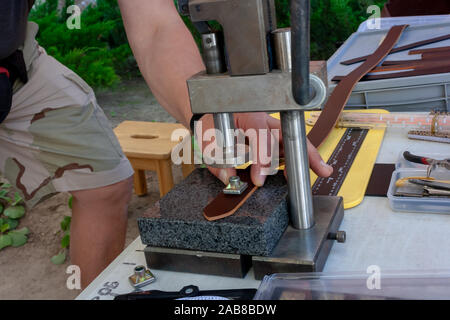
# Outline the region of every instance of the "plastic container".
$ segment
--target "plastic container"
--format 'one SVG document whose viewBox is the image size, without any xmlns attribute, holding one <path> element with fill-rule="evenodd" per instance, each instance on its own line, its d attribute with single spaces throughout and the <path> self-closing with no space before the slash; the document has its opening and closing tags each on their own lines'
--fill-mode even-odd
<svg viewBox="0 0 450 320">
<path fill-rule="evenodd" d="M 360 109 L 381 108 L 391 111 L 429 111 L 433 110 L 450 111 L 450 73 L 390 79 L 367 81 L 361 81 L 357 83 L 346 105 L 347 109 L 356 108 Z M 373 30 L 353 33 L 327 62 L 329 88 L 332 89 L 338 84 L 330 80 L 336 75 L 347 75 L 362 63 L 347 66 L 340 64 L 341 61 L 373 53 L 382 41 L 388 30 Z M 450 33 L 450 22 L 435 24 L 415 25 L 407 28 L 402 35 L 397 45 L 400 46 L 415 42 L 432 38 Z M 409 55 L 409 50 L 389 55 L 388 60 L 402 60 L 419 59 L 420 55 Z M 450 46 L 450 39 L 420 47 L 421 48 L 431 48 L 445 46 Z"/>
<path fill-rule="evenodd" d="M 397 180 L 406 177 L 426 177 L 428 165 L 411 162 L 405 159 L 401 151 L 398 156 L 398 159 L 396 163 L 396 169 L 393 173 L 387 195 L 391 207 L 393 211 L 430 213 L 450 213 L 450 198 L 427 197 L 419 198 L 396 196 L 394 195 L 397 189 L 395 185 Z M 415 155 L 438 160 L 446 159 L 450 158 L 450 153 L 424 153 L 423 151 L 412 149 L 408 149 L 408 151 Z M 441 180 L 450 180 L 450 170 L 443 168 L 437 168 L 431 172 L 431 177 Z M 413 191 L 418 189 L 405 188 L 401 191 Z"/>
<path fill-rule="evenodd" d="M 396 163 L 396 169 L 413 169 L 426 171 L 428 166 L 423 164 L 416 163 L 406 160 L 403 156 L 403 151 L 399 153 L 397 162 Z M 408 151 L 413 154 L 428 158 L 439 160 L 448 159 L 450 158 L 450 153 L 425 153 L 419 150 L 414 150 L 410 148 Z M 438 179 L 443 180 L 450 180 L 450 171 L 443 169 L 437 169 L 436 171 L 432 172 L 432 176 Z M 423 145 L 422 148 L 423 150 Z"/>
<path fill-rule="evenodd" d="M 378 300 L 403 299 L 450 299 L 450 273 L 446 271 L 415 272 L 411 271 L 388 272 L 374 268 L 364 273 L 336 273 L 330 274 L 322 273 L 276 274 L 264 277 L 254 299 L 259 300 Z"/>
<path fill-rule="evenodd" d="M 397 180 L 406 177 L 422 177 L 426 176 L 426 170 L 416 169 L 405 169 L 396 169 L 393 173 L 387 195 L 391 209 L 395 211 L 407 212 L 430 213 L 441 213 L 450 214 L 450 198 L 428 197 L 423 197 L 419 198 L 411 197 L 395 196 L 397 188 L 395 184 Z"/>
<path fill-rule="evenodd" d="M 427 15 L 425 16 L 412 16 L 392 17 L 388 17 L 380 18 L 380 29 L 385 30 L 390 29 L 391 27 L 396 25 L 407 24 L 411 26 L 430 24 L 437 24 L 441 23 L 450 22 L 450 15 Z M 358 32 L 372 31 L 368 28 L 368 19 L 367 21 L 362 22 L 357 31 Z"/>
</svg>

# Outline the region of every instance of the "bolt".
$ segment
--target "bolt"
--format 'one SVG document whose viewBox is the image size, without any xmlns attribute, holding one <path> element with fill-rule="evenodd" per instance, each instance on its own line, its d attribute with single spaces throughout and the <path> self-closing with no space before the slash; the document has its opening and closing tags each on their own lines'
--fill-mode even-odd
<svg viewBox="0 0 450 320">
<path fill-rule="evenodd" d="M 240 177 L 236 176 L 233 176 L 229 178 L 229 182 L 231 187 L 234 189 L 235 189 L 239 188 L 240 184 Z"/>
<path fill-rule="evenodd" d="M 336 240 L 339 243 L 345 243 L 346 239 L 346 232 L 344 231 L 338 231 L 335 233 L 329 233 L 328 238 L 328 239 L 332 240 Z"/>
</svg>

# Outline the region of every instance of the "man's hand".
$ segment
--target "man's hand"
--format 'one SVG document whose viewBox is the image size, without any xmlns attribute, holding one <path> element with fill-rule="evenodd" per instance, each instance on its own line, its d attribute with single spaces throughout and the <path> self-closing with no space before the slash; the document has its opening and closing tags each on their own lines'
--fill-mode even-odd
<svg viewBox="0 0 450 320">
<path fill-rule="evenodd" d="M 128 39 L 139 66 L 140 70 L 158 101 L 171 115 L 188 128 L 192 115 L 186 81 L 195 74 L 205 69 L 203 62 L 194 40 L 177 12 L 173 0 L 118 0 L 120 7 Z M 265 113 L 253 113 L 249 114 L 234 114 L 235 126 L 245 131 L 249 129 L 268 129 L 267 135 L 272 136 L 272 130 L 279 129 L 281 140 L 280 122 L 272 118 Z M 308 142 L 309 159 L 311 168 L 320 176 L 329 176 L 332 172 L 332 168 L 323 163 L 316 149 Z M 251 171 L 253 183 L 259 186 L 263 185 L 266 177 L 263 173 L 264 166 L 257 160 L 257 164 L 252 166 Z M 226 184 L 230 176 L 235 175 L 235 169 L 222 170 L 210 168 L 211 172 Z M 202 117 L 204 129 L 214 128 L 213 119 L 211 115 Z M 260 136 L 249 143 L 254 147 L 258 145 Z M 257 146 L 253 151 L 257 150 Z"/>
<path fill-rule="evenodd" d="M 262 186 L 267 178 L 263 169 L 271 165 L 265 164 L 261 161 L 258 147 L 261 143 L 260 139 L 264 139 L 269 143 L 278 139 L 278 143 L 280 147 L 279 154 L 283 156 L 283 151 L 280 121 L 268 115 L 267 113 L 262 112 L 260 113 L 242 113 L 234 114 L 235 126 L 236 129 L 241 129 L 245 132 L 249 129 L 255 129 L 257 133 L 261 129 L 267 129 L 267 136 L 263 137 L 258 134 L 256 139 L 249 139 L 249 143 L 253 152 L 252 159 L 257 159 L 256 164 L 251 165 L 251 174 L 252 182 L 257 186 Z M 316 148 L 307 139 L 308 147 L 309 162 L 312 170 L 318 175 L 322 177 L 327 177 L 332 174 L 333 168 L 325 163 L 322 159 Z M 220 179 L 226 185 L 230 177 L 236 174 L 236 170 L 231 168 L 223 169 L 209 167 L 210 172 Z M 206 115 L 199 121 L 202 121 L 202 134 L 197 129 L 197 140 L 206 130 L 214 128 L 214 124 L 212 115 Z M 203 149 L 212 142 L 207 142 L 203 141 L 202 145 Z M 272 150 L 268 145 L 266 150 Z M 275 134 L 277 129 L 279 134 Z M 268 151 L 268 155 L 272 154 Z"/>
</svg>

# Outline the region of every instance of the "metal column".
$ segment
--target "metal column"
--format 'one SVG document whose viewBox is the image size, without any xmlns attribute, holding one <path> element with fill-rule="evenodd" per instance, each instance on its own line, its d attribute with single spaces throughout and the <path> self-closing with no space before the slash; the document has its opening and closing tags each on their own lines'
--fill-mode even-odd
<svg viewBox="0 0 450 320">
<path fill-rule="evenodd" d="M 281 113 L 281 124 L 284 144 L 286 167 L 288 178 L 289 202 L 289 206 L 291 221 L 294 228 L 299 229 L 310 229 L 314 224 L 314 214 L 310 182 L 309 165 L 307 149 L 306 134 L 303 111 L 287 111 Z M 310 53 L 309 25 L 310 9 L 310 4 L 309 0 L 291 0 L 291 33 L 292 37 L 291 41 L 292 45 L 291 51 L 292 63 L 292 87 L 294 99 L 299 105 L 305 105 L 310 102 L 309 67 Z"/>
</svg>

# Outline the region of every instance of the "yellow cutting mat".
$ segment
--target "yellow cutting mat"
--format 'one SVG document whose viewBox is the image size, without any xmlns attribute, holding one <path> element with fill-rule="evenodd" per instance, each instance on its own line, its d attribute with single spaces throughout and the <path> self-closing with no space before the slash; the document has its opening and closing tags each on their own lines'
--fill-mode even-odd
<svg viewBox="0 0 450 320">
<path fill-rule="evenodd" d="M 370 129 L 350 169 L 337 196 L 342 196 L 344 200 L 344 209 L 348 209 L 359 205 L 363 200 L 371 175 L 386 129 Z M 346 128 L 334 128 L 324 143 L 320 146 L 318 150 L 325 162 L 327 162 L 342 137 L 346 131 Z M 351 110 L 348 112 L 375 113 L 389 113 L 388 111 L 379 109 Z M 311 183 L 312 187 L 318 176 L 310 169 Z M 311 113 L 305 111 L 305 118 L 308 119 Z M 306 125 L 307 134 L 313 127 Z M 279 119 L 279 114 L 272 114 L 273 117 Z M 285 169 L 281 167 L 280 169 Z"/>
</svg>

